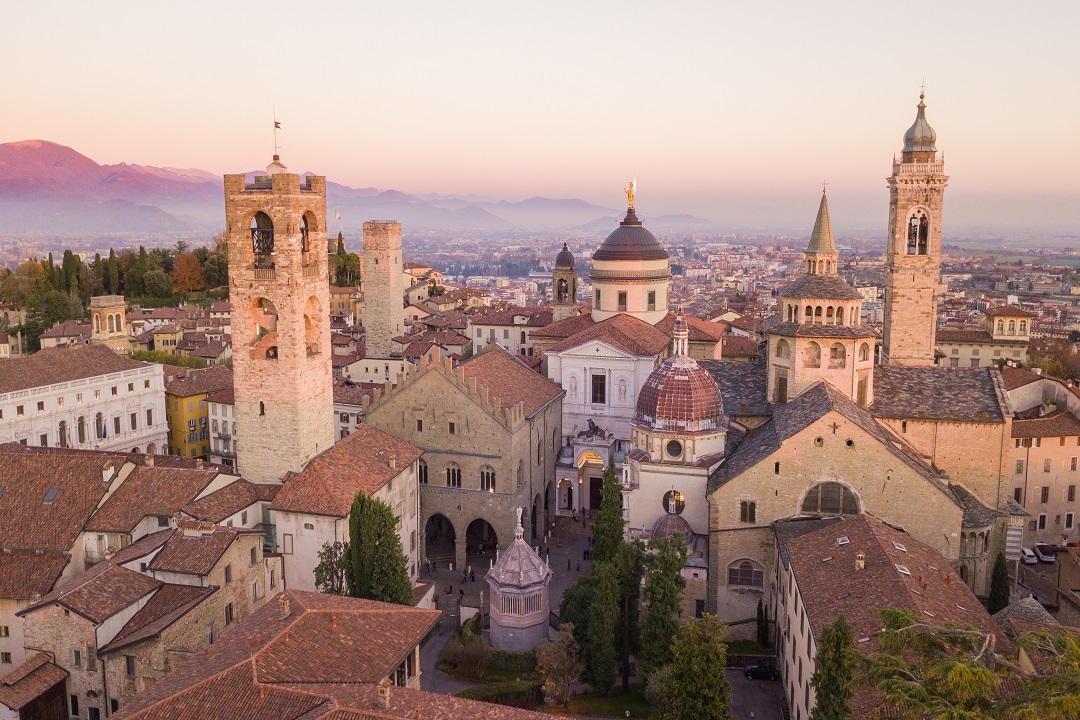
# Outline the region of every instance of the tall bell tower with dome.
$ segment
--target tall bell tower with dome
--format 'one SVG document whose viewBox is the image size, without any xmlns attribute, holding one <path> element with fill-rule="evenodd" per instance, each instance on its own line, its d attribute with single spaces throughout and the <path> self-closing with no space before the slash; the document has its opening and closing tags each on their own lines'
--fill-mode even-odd
<svg viewBox="0 0 1080 720">
<path fill-rule="evenodd" d="M 905 366 L 933 366 L 936 340 L 937 289 L 939 284 L 943 195 L 949 178 L 944 173 L 943 155 L 936 149 L 936 133 L 926 120 L 924 94 L 920 94 L 916 120 L 905 134 L 903 150 L 899 158 L 894 157 L 892 174 L 887 180 L 890 193 L 890 201 L 885 290 L 885 306 L 882 363 Z"/>
<path fill-rule="evenodd" d="M 646 229 L 636 215 L 634 204 L 635 183 L 631 183 L 631 188 L 627 190 L 628 200 L 627 212 L 619 227 L 610 234 L 592 257 L 593 265 L 590 275 L 593 287 L 593 302 L 592 317 L 597 323 L 621 313 L 632 315 L 650 324 L 655 324 L 668 315 L 668 290 L 671 274 L 668 262 L 669 256 L 652 233 Z"/>
<path fill-rule="evenodd" d="M 553 322 L 558 322 L 578 315 L 577 298 L 577 274 L 575 258 L 564 242 L 563 248 L 557 256 L 552 274 L 553 278 L 552 292 L 553 310 Z"/>
</svg>

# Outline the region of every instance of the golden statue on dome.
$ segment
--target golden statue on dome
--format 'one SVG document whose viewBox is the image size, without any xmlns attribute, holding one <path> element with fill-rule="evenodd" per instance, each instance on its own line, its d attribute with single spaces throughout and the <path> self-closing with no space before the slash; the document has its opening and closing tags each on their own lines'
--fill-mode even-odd
<svg viewBox="0 0 1080 720">
<path fill-rule="evenodd" d="M 630 181 L 629 185 L 630 186 L 623 191 L 627 194 L 628 202 L 628 208 L 633 210 L 634 206 L 634 201 L 636 190 L 636 179 Z"/>
</svg>

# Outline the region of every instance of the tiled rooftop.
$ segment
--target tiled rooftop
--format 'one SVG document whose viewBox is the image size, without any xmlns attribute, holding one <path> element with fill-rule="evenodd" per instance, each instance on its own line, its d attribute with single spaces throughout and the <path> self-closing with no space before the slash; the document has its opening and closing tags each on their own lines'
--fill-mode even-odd
<svg viewBox="0 0 1080 720">
<path fill-rule="evenodd" d="M 134 361 L 119 355 L 104 345 L 82 345 L 69 347 L 45 348 L 34 354 L 4 359 L 0 364 L 0 394 L 125 371 L 149 367 L 148 363 Z"/>
</svg>

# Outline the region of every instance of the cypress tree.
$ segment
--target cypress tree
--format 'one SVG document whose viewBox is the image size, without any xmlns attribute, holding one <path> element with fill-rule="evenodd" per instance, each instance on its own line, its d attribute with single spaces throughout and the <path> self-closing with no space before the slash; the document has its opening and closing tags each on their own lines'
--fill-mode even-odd
<svg viewBox="0 0 1080 720">
<path fill-rule="evenodd" d="M 614 564 L 602 563 L 593 567 L 594 591 L 591 607 L 589 611 L 588 656 L 592 684 L 595 690 L 609 694 L 615 682 L 616 668 L 616 647 L 613 641 L 617 625 L 619 609 L 619 592 L 618 573 Z"/>
<path fill-rule="evenodd" d="M 647 609 L 641 628 L 641 651 L 639 659 L 642 671 L 646 675 L 659 669 L 671 661 L 673 640 L 679 633 L 679 618 L 681 614 L 681 593 L 687 583 L 681 572 L 687 560 L 687 549 L 684 539 L 677 535 L 674 542 L 664 539 L 649 540 L 645 561 L 645 581 L 643 591 L 643 599 Z"/>
<path fill-rule="evenodd" d="M 816 702 L 808 720 L 849 720 L 853 716 L 847 704 L 853 695 L 855 668 L 857 652 L 852 628 L 842 613 L 833 624 L 824 629 L 815 660 L 815 670 L 810 682 L 816 693 Z"/>
<path fill-rule="evenodd" d="M 731 687 L 723 671 L 726 664 L 726 645 L 723 641 L 727 628 L 716 620 L 715 616 L 706 614 L 702 619 L 691 619 L 673 639 L 671 664 L 665 668 L 660 677 L 667 675 L 669 685 L 656 689 L 657 711 L 655 716 L 663 720 L 730 720 Z"/>
<path fill-rule="evenodd" d="M 618 481 L 613 458 L 604 473 L 602 486 L 601 503 L 596 522 L 592 526 L 594 544 L 591 555 L 594 564 L 614 562 L 619 554 L 621 546 L 624 542 L 624 531 L 621 488 Z"/>
<path fill-rule="evenodd" d="M 1010 582 L 1008 571 L 1007 562 L 1003 553 L 998 553 L 992 572 L 991 583 L 988 601 L 988 613 L 993 614 L 1007 607 L 1010 600 Z"/>
<path fill-rule="evenodd" d="M 348 592 L 349 596 L 412 606 L 413 602 L 412 585 L 408 576 L 407 559 L 402 551 L 392 510 L 388 505 L 361 492 L 357 494 L 350 512 L 350 543 L 349 547 L 351 558 L 347 576 Z"/>
</svg>

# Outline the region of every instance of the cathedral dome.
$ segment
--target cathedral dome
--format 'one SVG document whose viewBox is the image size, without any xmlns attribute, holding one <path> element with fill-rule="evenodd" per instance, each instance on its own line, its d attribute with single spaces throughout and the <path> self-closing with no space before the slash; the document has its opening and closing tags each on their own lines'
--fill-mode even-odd
<svg viewBox="0 0 1080 720">
<path fill-rule="evenodd" d="M 728 420 L 723 411 L 723 404 L 719 387 L 709 372 L 686 354 L 685 339 L 688 334 L 684 320 L 680 315 L 674 329 L 676 354 L 666 359 L 650 375 L 639 391 L 633 423 L 647 429 L 680 433 L 699 433 L 726 430 Z"/>
<path fill-rule="evenodd" d="M 628 260 L 666 260 L 669 256 L 652 233 L 643 227 L 634 210 L 631 206 L 619 227 L 609 235 L 601 246 L 593 255 L 593 260 L 607 261 Z"/>
<path fill-rule="evenodd" d="M 688 546 L 692 545 L 694 533 L 688 522 L 679 515 L 670 512 L 657 519 L 653 526 L 651 534 L 651 539 L 664 539 L 673 538 L 682 535 Z"/>
<path fill-rule="evenodd" d="M 920 102 L 918 106 L 916 122 L 907 130 L 904 136 L 904 145 L 903 152 L 936 152 L 936 132 L 928 123 L 925 117 L 925 110 L 924 95 L 920 93 Z"/>
<path fill-rule="evenodd" d="M 566 243 L 564 243 L 563 249 L 558 253 L 555 264 L 555 268 L 566 269 L 574 269 L 576 264 L 573 254 L 569 251 Z"/>
</svg>

